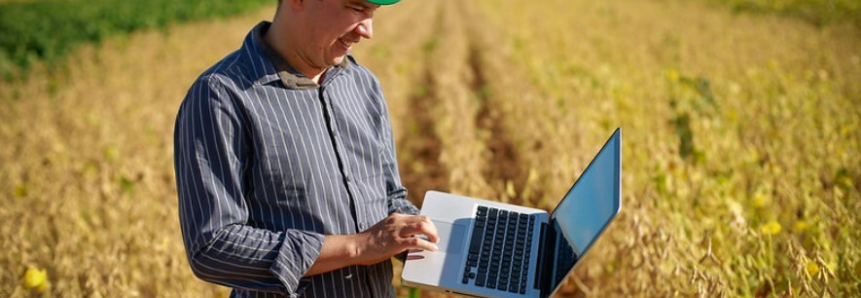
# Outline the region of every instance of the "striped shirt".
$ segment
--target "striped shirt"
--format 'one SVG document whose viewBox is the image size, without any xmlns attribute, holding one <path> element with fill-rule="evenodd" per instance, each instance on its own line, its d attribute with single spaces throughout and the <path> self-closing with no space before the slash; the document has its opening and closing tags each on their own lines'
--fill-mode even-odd
<svg viewBox="0 0 861 298">
<path fill-rule="evenodd" d="M 406 190 L 400 181 L 388 111 L 377 79 L 369 70 L 357 64 L 351 55 L 343 63 L 328 69 L 319 85 L 294 70 L 264 42 L 262 36 L 271 24 L 263 21 L 249 33 L 241 47 L 201 75 L 193 84 L 179 109 L 175 127 L 175 160 L 181 229 L 189 263 L 195 275 L 203 280 L 233 288 L 232 297 L 394 297 L 391 260 L 369 266 L 351 266 L 316 276 L 303 277 L 318 257 L 325 235 L 360 233 L 392 213 L 417 213 L 416 209 L 406 198 Z"/>
</svg>

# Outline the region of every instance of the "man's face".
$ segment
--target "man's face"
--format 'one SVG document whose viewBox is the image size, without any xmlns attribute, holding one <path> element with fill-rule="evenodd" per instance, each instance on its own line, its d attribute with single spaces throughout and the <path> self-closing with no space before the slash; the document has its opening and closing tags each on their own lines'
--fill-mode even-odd
<svg viewBox="0 0 861 298">
<path fill-rule="evenodd" d="M 323 69 L 341 63 L 354 44 L 358 42 L 363 38 L 370 39 L 373 33 L 372 24 L 372 19 L 374 12 L 379 6 L 363 0 L 305 0 L 308 24 L 304 40 L 308 43 L 304 47 L 303 60 L 313 67 Z"/>
</svg>

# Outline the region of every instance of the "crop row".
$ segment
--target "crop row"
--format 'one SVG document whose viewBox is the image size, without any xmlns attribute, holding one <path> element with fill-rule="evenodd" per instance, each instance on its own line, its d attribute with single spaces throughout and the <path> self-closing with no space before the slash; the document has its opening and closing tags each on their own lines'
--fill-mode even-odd
<svg viewBox="0 0 861 298">
<path fill-rule="evenodd" d="M 601 296 L 778 296 L 815 295 L 844 297 L 856 295 L 861 259 L 856 242 L 860 235 L 856 228 L 861 172 L 857 170 L 861 119 L 857 107 L 859 64 L 857 41 L 846 41 L 841 37 L 858 33 L 850 29 L 821 31 L 795 19 L 771 18 L 753 14 L 738 15 L 693 1 L 543 1 L 541 7 L 513 1 L 502 7 L 494 1 L 478 1 L 496 35 L 504 36 L 493 51 L 508 53 L 507 76 L 516 76 L 538 94 L 537 99 L 503 85 L 517 111 L 528 111 L 525 118 L 506 114 L 512 136 L 524 128 L 544 145 L 527 152 L 530 137 L 523 138 L 522 151 L 541 160 L 537 169 L 545 193 L 559 194 L 615 125 L 625 128 L 623 173 L 624 207 L 621 216 L 571 280 L 576 290 Z"/>
</svg>

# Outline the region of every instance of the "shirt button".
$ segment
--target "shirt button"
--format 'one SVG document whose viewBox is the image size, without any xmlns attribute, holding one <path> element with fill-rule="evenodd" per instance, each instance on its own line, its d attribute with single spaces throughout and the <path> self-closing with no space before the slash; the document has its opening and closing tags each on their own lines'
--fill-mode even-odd
<svg viewBox="0 0 861 298">
<path fill-rule="evenodd" d="M 352 178 L 351 175 L 347 174 L 345 174 L 345 178 L 347 182 L 352 182 Z"/>
</svg>

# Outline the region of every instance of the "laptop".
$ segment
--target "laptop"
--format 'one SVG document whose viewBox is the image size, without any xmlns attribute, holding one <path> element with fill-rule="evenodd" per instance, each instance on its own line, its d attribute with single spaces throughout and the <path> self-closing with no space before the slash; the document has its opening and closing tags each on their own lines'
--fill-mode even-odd
<svg viewBox="0 0 861 298">
<path fill-rule="evenodd" d="M 435 191 L 427 191 L 420 214 L 431 218 L 437 228 L 440 239 L 437 245 L 440 249 L 435 252 L 412 250 L 407 255 L 402 274 L 402 283 L 408 286 L 472 297 L 549 297 L 558 290 L 565 279 L 574 269 L 579 261 L 621 210 L 621 128 L 618 127 L 550 215 L 543 210 L 473 198 Z"/>
</svg>

